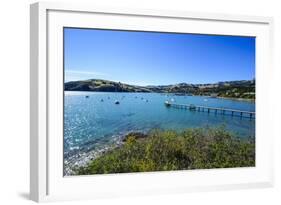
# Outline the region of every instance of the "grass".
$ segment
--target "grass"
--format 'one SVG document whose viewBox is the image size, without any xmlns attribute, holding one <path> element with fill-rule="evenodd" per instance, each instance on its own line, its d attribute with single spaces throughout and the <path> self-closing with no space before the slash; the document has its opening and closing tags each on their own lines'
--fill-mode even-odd
<svg viewBox="0 0 281 205">
<path fill-rule="evenodd" d="M 199 169 L 219 168 L 242 167 L 250 167 L 255 166 L 255 144 L 254 140 L 250 138 L 246 139 L 239 139 L 232 134 L 221 127 L 222 128 L 204 128 L 188 129 L 182 132 L 155 130 L 149 133 L 147 137 L 143 138 L 138 138 L 136 133 L 132 133 L 127 136 L 123 145 L 108 152 L 96 159 L 90 162 L 87 166 L 78 168 L 75 174 L 82 175 L 98 174 L 121 173 L 137 172 L 160 171 L 176 170 Z"/>
</svg>

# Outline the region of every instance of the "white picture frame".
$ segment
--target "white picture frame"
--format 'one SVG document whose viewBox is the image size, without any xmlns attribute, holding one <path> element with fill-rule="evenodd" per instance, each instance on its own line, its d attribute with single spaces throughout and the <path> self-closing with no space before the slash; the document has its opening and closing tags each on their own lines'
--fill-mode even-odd
<svg viewBox="0 0 281 205">
<path fill-rule="evenodd" d="M 30 21 L 30 112 L 31 125 L 30 130 L 30 198 L 36 202 L 47 201 L 107 197 L 180 192 L 262 187 L 273 187 L 273 134 L 271 128 L 272 111 L 263 109 L 271 106 L 271 95 L 269 91 L 271 86 L 272 72 L 273 19 L 269 17 L 246 16 L 178 11 L 165 11 L 117 8 L 98 8 L 93 5 L 62 3 L 39 3 L 31 4 Z M 63 99 L 61 93 L 63 89 L 63 73 L 61 69 L 63 60 L 62 43 L 62 28 L 67 26 L 74 27 L 123 29 L 134 30 L 161 31 L 233 35 L 256 36 L 256 85 L 257 89 L 256 106 L 256 168 L 237 168 L 202 170 L 194 170 L 163 172 L 101 175 L 93 176 L 63 177 L 62 168 L 62 123 L 63 119 L 62 112 Z"/>
</svg>

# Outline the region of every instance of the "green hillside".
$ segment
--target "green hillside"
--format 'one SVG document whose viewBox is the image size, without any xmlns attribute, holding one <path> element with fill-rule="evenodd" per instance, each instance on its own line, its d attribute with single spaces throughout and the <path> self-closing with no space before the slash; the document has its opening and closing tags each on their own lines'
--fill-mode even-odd
<svg viewBox="0 0 281 205">
<path fill-rule="evenodd" d="M 116 82 L 107 80 L 97 79 L 92 79 L 88 80 L 78 81 L 65 82 L 65 91 L 84 91 L 107 92 L 147 92 L 168 93 L 172 93 L 184 95 L 199 95 L 219 97 L 244 98 L 251 99 L 255 99 L 255 80 L 251 80 L 231 81 L 221 82 L 210 84 L 194 84 L 182 83 L 170 85 L 148 86 L 141 86 L 125 84 L 120 82 Z"/>
</svg>

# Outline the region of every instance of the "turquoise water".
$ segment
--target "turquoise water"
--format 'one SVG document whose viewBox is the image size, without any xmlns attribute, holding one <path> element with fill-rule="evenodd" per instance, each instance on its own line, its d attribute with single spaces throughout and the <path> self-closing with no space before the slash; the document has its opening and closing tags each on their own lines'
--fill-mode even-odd
<svg viewBox="0 0 281 205">
<path fill-rule="evenodd" d="M 148 131 L 153 128 L 166 129 L 174 129 L 179 131 L 186 128 L 208 126 L 218 126 L 223 125 L 227 128 L 241 137 L 255 136 L 255 120 L 248 118 L 241 118 L 237 116 L 225 115 L 203 112 L 196 112 L 188 110 L 172 108 L 167 108 L 164 104 L 165 101 L 173 98 L 175 103 L 190 104 L 237 109 L 248 111 L 255 111 L 255 104 L 251 102 L 195 96 L 175 96 L 153 93 L 127 93 L 81 92 L 75 92 L 65 91 L 64 119 L 64 153 L 65 159 L 74 155 L 102 147 L 111 143 L 117 143 L 123 135 L 131 131 Z M 120 104 L 114 104 L 115 100 L 119 100 Z"/>
</svg>

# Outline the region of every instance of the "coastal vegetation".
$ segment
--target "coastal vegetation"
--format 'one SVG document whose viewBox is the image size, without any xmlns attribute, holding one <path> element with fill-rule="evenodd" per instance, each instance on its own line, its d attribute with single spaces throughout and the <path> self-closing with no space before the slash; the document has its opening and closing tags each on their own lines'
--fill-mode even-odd
<svg viewBox="0 0 281 205">
<path fill-rule="evenodd" d="M 79 175 L 102 174 L 115 173 L 142 172 L 155 171 L 182 170 L 218 168 L 243 167 L 251 167 L 255 166 L 255 139 L 250 137 L 245 139 L 239 138 L 232 133 L 228 131 L 223 127 L 215 128 L 190 128 L 181 132 L 177 132 L 172 130 L 165 131 L 161 130 L 153 130 L 147 134 L 139 133 L 130 133 L 125 137 L 121 146 L 114 148 L 89 162 L 86 166 L 80 167 L 74 172 Z"/>
<path fill-rule="evenodd" d="M 145 92 L 168 93 L 175 93 L 181 95 L 200 95 L 218 97 L 243 98 L 248 99 L 255 99 L 255 80 L 251 80 L 231 81 L 221 82 L 210 84 L 194 84 L 182 83 L 170 85 L 148 86 L 140 86 L 125 84 L 124 83 L 98 79 L 89 79 L 91 80 L 76 81 L 66 82 L 64 86 L 65 86 L 65 91 L 84 91 L 107 92 Z"/>
</svg>

